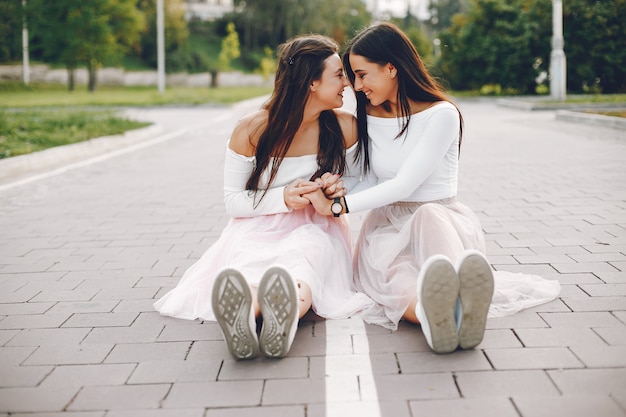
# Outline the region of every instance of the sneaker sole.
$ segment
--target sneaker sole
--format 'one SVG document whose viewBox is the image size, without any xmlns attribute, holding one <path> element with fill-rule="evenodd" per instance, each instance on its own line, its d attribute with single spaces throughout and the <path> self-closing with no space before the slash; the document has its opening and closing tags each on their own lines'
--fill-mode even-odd
<svg viewBox="0 0 626 417">
<path fill-rule="evenodd" d="M 257 295 L 263 319 L 263 323 L 259 339 L 261 352 L 266 356 L 272 358 L 284 357 L 290 349 L 290 331 L 298 318 L 298 306 L 297 291 L 294 283 L 287 272 L 279 267 L 273 267 L 267 270 L 259 284 Z"/>
<path fill-rule="evenodd" d="M 217 321 L 221 329 L 231 355 L 237 359 L 250 359 L 256 357 L 259 352 L 259 346 L 255 328 L 251 328 L 250 317 L 252 305 L 252 299 L 248 284 L 239 272 L 230 268 L 219 273 L 214 283 L 212 294 L 212 307 Z"/>
<path fill-rule="evenodd" d="M 437 353 L 450 353 L 458 348 L 458 336 L 454 310 L 459 291 L 459 281 L 453 265 L 448 260 L 436 260 L 429 265 L 425 265 L 427 269 L 424 275 L 421 290 L 421 297 L 418 301 L 427 320 L 431 338 L 430 348 Z"/>
<path fill-rule="evenodd" d="M 470 253 L 462 260 L 458 270 L 458 274 L 460 282 L 459 298 L 461 302 L 463 314 L 460 328 L 459 329 L 459 344 L 462 349 L 471 349 L 479 345 L 483 339 L 488 313 L 494 290 L 494 285 L 493 274 L 489 265 L 483 256 L 477 253 Z"/>
</svg>

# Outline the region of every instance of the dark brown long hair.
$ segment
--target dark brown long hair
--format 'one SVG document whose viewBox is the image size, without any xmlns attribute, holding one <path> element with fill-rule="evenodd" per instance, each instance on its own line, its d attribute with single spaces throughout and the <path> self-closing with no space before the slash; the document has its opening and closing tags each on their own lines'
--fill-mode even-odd
<svg viewBox="0 0 626 417">
<path fill-rule="evenodd" d="M 349 59 L 351 54 L 362 56 L 368 61 L 382 65 L 390 63 L 397 69 L 398 86 L 397 99 L 400 104 L 401 116 L 405 121 L 400 132 L 397 137 L 403 136 L 408 127 L 411 115 L 410 100 L 421 102 L 450 101 L 444 93 L 444 89 L 428 71 L 416 49 L 408 37 L 396 26 L 386 21 L 366 28 L 356 35 L 349 43 L 342 59 L 348 78 L 354 88 L 355 82 L 355 75 L 350 65 Z M 367 130 L 366 111 L 368 100 L 363 92 L 356 92 L 357 106 L 358 143 L 357 156 L 363 158 L 363 165 L 366 172 L 369 168 L 369 138 Z M 459 148 L 461 141 L 463 126 L 463 119 L 459 110 Z M 383 103 L 385 110 L 390 111 L 390 103 Z"/>
<path fill-rule="evenodd" d="M 263 186 L 263 192 L 258 204 L 272 183 L 297 131 L 303 120 L 304 108 L 310 94 L 310 86 L 312 82 L 320 79 L 325 68 L 325 60 L 332 55 L 338 53 L 338 44 L 333 40 L 320 34 L 294 37 L 279 47 L 278 67 L 275 76 L 274 90 L 270 98 L 262 107 L 268 111 L 267 124 L 261 133 L 255 150 L 256 162 L 252 173 L 246 184 L 246 189 L 257 193 L 262 187 L 260 183 L 264 171 L 269 168 L 269 178 L 267 186 Z M 318 169 L 311 179 L 321 176 L 324 172 L 342 173 L 345 169 L 344 138 L 334 110 L 324 110 L 319 117 L 319 126 L 320 132 L 317 159 Z"/>
</svg>

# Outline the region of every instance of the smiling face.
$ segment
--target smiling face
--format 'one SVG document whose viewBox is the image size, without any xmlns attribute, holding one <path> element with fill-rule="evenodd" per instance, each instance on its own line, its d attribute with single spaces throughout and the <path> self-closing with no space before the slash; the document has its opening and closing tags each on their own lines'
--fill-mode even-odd
<svg viewBox="0 0 626 417">
<path fill-rule="evenodd" d="M 345 88 L 349 83 L 345 76 L 341 60 L 337 54 L 333 54 L 326 59 L 324 63 L 324 70 L 320 79 L 313 82 L 311 86 L 311 96 L 315 98 L 324 109 L 340 108 L 343 104 L 343 92 Z"/>
<path fill-rule="evenodd" d="M 397 77 L 397 71 L 395 67 L 389 63 L 385 65 L 381 65 L 377 63 L 368 61 L 366 58 L 360 55 L 350 54 L 349 59 L 351 68 L 354 73 L 354 89 L 364 93 L 372 106 L 377 106 L 387 102 L 395 103 L 397 95 L 398 86 Z"/>
</svg>

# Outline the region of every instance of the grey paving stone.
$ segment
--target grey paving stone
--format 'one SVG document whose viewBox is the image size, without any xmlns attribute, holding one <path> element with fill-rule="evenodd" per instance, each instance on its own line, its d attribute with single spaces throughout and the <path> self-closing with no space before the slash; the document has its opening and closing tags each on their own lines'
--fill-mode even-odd
<svg viewBox="0 0 626 417">
<path fill-rule="evenodd" d="M 593 329 L 597 334 L 610 345 L 626 345 L 626 326 L 622 327 L 600 328 Z"/>
<path fill-rule="evenodd" d="M 387 353 L 383 354 L 372 354 L 366 355 L 362 354 L 348 355 L 334 355 L 309 357 L 309 378 L 322 378 L 326 376 L 336 376 L 355 375 L 362 376 L 384 374 L 398 374 L 400 371 L 396 357 L 393 353 Z"/>
<path fill-rule="evenodd" d="M 182 409 L 170 410 L 157 409 L 141 410 L 113 410 L 107 412 L 106 417 L 205 417 L 205 412 L 204 408 L 192 409 L 188 409 L 180 408 Z"/>
<path fill-rule="evenodd" d="M 537 313 L 526 310 L 522 311 L 510 316 L 489 318 L 486 325 L 486 329 L 500 329 L 523 328 L 545 328 L 549 326 Z"/>
<path fill-rule="evenodd" d="M 486 350 L 486 354 L 490 362 L 496 370 L 546 369 L 581 368 L 585 365 L 573 355 L 567 348 L 555 347 L 526 347 L 515 349 L 500 349 Z"/>
<path fill-rule="evenodd" d="M 506 370 L 508 371 L 486 372 L 462 372 L 456 374 L 456 382 L 463 397 L 467 398 L 490 397 L 511 397 L 515 395 L 522 396 L 526 395 L 548 397 L 560 395 L 547 374 L 539 370 Z"/>
<path fill-rule="evenodd" d="M 607 396 L 601 396 L 581 395 L 579 396 L 567 396 L 546 398 L 544 397 L 513 397 L 513 401 L 524 417 L 551 417 L 556 416 L 579 417 L 597 416 L 608 417 L 620 417 L 624 416 L 625 411 Z"/>
<path fill-rule="evenodd" d="M 618 346 L 611 346 L 595 347 L 579 346 L 571 348 L 572 352 L 588 367 L 593 368 L 606 368 L 613 367 L 617 368 L 622 367 L 626 368 L 626 345 L 622 345 Z"/>
<path fill-rule="evenodd" d="M 263 391 L 263 381 L 220 381 L 218 382 L 196 382 L 174 383 L 167 397 L 163 403 L 163 408 L 169 409 L 176 408 L 219 407 L 234 407 L 257 406 L 261 404 L 261 398 Z"/>
<path fill-rule="evenodd" d="M 419 326 L 413 324 L 412 331 L 397 331 L 392 333 L 384 334 L 355 335 L 353 338 L 356 353 L 361 353 L 366 352 L 377 353 L 402 352 L 418 350 L 426 351 L 430 349 L 427 344 Z"/>
<path fill-rule="evenodd" d="M 165 325 L 158 337 L 158 341 L 182 341 L 186 340 L 190 341 L 207 340 L 223 340 L 223 337 L 218 326 L 209 325 L 198 322 L 187 322 L 191 324 L 169 326 L 171 325 Z"/>
<path fill-rule="evenodd" d="M 5 367 L 19 365 L 33 353 L 37 348 L 35 347 L 2 347 L 0 350 L 0 366 Z"/>
<path fill-rule="evenodd" d="M 0 330 L 0 346 L 6 345 L 9 341 L 13 339 L 20 331 L 21 330 Z"/>
<path fill-rule="evenodd" d="M 626 299 L 626 284 L 618 283 L 606 283 L 608 284 L 596 285 L 581 285 L 581 288 L 591 296 L 598 297 L 618 296 L 622 296 L 622 301 Z M 626 300 L 624 302 L 621 309 L 626 310 Z"/>
<path fill-rule="evenodd" d="M 284 417 L 312 417 L 309 410 L 302 406 L 270 406 L 262 408 L 254 407 L 244 407 L 222 408 L 215 409 L 209 408 L 206 412 L 205 417 L 273 417 L 277 416 Z"/>
<path fill-rule="evenodd" d="M 383 401 L 376 403 L 367 399 L 367 401 L 351 402 L 336 402 L 324 404 L 309 404 L 306 409 L 307 413 L 307 417 L 410 417 L 410 412 L 406 401 L 397 402 Z"/>
<path fill-rule="evenodd" d="M 522 345 L 520 341 L 516 336 L 512 329 L 487 329 L 484 334 L 483 341 L 475 348 L 480 349 L 489 349 L 500 348 L 517 347 L 521 347 Z"/>
<path fill-rule="evenodd" d="M 18 303 L 0 303 L 0 315 L 14 315 L 37 314 L 42 314 L 48 311 L 54 306 L 54 302 L 41 303 L 22 302 Z"/>
<path fill-rule="evenodd" d="M 5 345 L 10 346 L 32 346 L 55 345 L 77 345 L 84 339 L 89 332 L 89 329 L 23 329 Z"/>
<path fill-rule="evenodd" d="M 575 346 L 598 347 L 607 345 L 598 334 L 598 332 L 588 328 L 560 327 L 558 328 L 536 329 L 516 329 L 515 332 L 526 347 L 544 347 Z M 603 327 L 597 330 L 606 330 Z"/>
<path fill-rule="evenodd" d="M 626 369 L 622 368 L 617 368 L 613 369 L 590 369 L 551 371 L 546 371 L 563 395 L 579 395 L 583 396 L 610 395 L 623 395 L 626 384 Z"/>
<path fill-rule="evenodd" d="M 103 327 L 91 329 L 87 337 L 81 342 L 84 344 L 103 344 L 110 343 L 114 344 L 135 343 L 147 343 L 156 341 L 163 327 L 157 325 L 147 326 L 138 326 L 134 325 L 129 327 Z"/>
<path fill-rule="evenodd" d="M 569 313 L 542 313 L 542 318 L 552 327 L 618 327 L 622 325 L 614 316 L 607 312 L 573 312 Z"/>
<path fill-rule="evenodd" d="M 84 364 L 94 364 L 101 363 L 107 356 L 114 346 L 111 344 L 85 345 L 47 345 L 38 347 L 36 351 L 27 359 L 24 362 L 25 365 L 61 365 Z"/>
<path fill-rule="evenodd" d="M 237 361 L 233 359 L 224 360 L 219 375 L 218 381 L 237 380 L 253 380 L 274 379 L 297 378 L 306 378 L 308 374 L 309 363 L 308 358 L 299 358 L 287 357 L 280 359 L 268 359 L 261 356 L 253 360 L 245 361 Z"/>
<path fill-rule="evenodd" d="M 59 328 L 64 322 L 68 320 L 71 314 L 67 313 L 51 313 L 49 314 L 17 315 L 7 317 L 0 322 L 0 329 L 15 329 L 38 328 Z"/>
<path fill-rule="evenodd" d="M 0 374 L 3 378 L 0 378 L 0 388 L 21 387 L 33 387 L 38 386 L 41 381 L 54 369 L 50 366 L 0 366 Z M 0 403 L 0 409 L 3 407 Z"/>
<path fill-rule="evenodd" d="M 477 417 L 519 417 L 515 407 L 509 399 L 503 398 L 492 398 L 468 399 L 464 398 L 462 399 L 432 400 L 426 401 L 411 401 L 410 406 L 413 416 L 444 417 L 456 416 Z"/>
<path fill-rule="evenodd" d="M 332 394 L 334 398 L 340 398 L 344 401 L 349 402 L 360 401 L 359 384 L 356 376 L 336 376 L 332 378 L 279 379 L 274 379 L 266 381 L 263 391 L 262 405 L 290 405 L 299 404 L 322 403 L 329 401 L 328 396 Z"/>
<path fill-rule="evenodd" d="M 421 374 L 376 375 L 375 378 L 377 397 L 380 401 L 396 401 L 407 400 L 436 399 L 446 399 L 459 398 L 460 396 L 456 385 L 452 373 L 419 373 Z"/>
<path fill-rule="evenodd" d="M 158 408 L 170 389 L 170 384 L 153 384 L 149 385 L 132 385 L 83 387 L 68 407 L 68 410 L 82 410 L 86 411 L 101 410 L 124 410 Z"/>
<path fill-rule="evenodd" d="M 157 361 L 145 361 L 138 364 L 128 381 L 129 384 L 143 384 L 162 383 L 185 382 L 208 381 L 216 381 L 222 364 L 222 360 L 196 361 L 168 360 L 159 360 Z"/>
<path fill-rule="evenodd" d="M 52 413 L 43 412 L 39 413 L 17 413 L 11 414 L 12 416 L 33 417 L 105 417 L 105 411 L 85 412 L 78 412 L 62 411 L 64 412 Z"/>
<path fill-rule="evenodd" d="M 11 413 L 24 412 L 32 413 L 35 412 L 47 412 L 54 411 L 61 412 L 77 393 L 77 388 L 61 385 L 61 386 L 47 387 L 2 388 L 0 388 L 0 398 L 1 410 Z"/>
<path fill-rule="evenodd" d="M 562 301 L 572 309 L 572 311 L 582 312 L 587 311 L 605 311 L 626 310 L 626 296 L 613 297 L 609 296 L 596 296 L 588 298 L 562 298 Z"/>
<path fill-rule="evenodd" d="M 85 386 L 116 385 L 123 385 L 128 379 L 136 366 L 133 364 L 97 364 L 95 365 L 76 365 L 56 366 L 41 384 L 42 387 L 52 387 L 64 385 L 71 386 L 78 388 Z"/>
<path fill-rule="evenodd" d="M 157 343 L 127 343 L 115 345 L 106 358 L 105 363 L 127 363 L 131 362 L 138 363 L 142 361 L 176 359 L 183 360 L 188 352 L 190 346 L 190 342 L 161 342 Z"/>
<path fill-rule="evenodd" d="M 49 311 L 49 313 L 105 313 L 112 312 L 115 307 L 118 303 L 117 301 L 110 300 L 108 301 L 61 301 L 56 303 Z"/>
<path fill-rule="evenodd" d="M 417 352 L 397 353 L 399 367 L 402 374 L 443 372 L 466 371 L 491 370 L 492 368 L 483 351 L 477 350 L 459 350 L 449 354 L 443 355 L 432 352 Z"/>
<path fill-rule="evenodd" d="M 135 313 L 119 313 L 110 312 L 106 313 L 74 313 L 63 325 L 63 327 L 89 327 L 87 328 L 96 327 L 119 327 L 130 326 L 139 315 Z"/>
</svg>

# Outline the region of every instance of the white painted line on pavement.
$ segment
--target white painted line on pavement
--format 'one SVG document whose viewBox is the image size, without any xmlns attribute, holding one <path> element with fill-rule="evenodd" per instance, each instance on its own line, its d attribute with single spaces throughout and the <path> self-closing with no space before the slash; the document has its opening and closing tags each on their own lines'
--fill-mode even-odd
<svg viewBox="0 0 626 417">
<path fill-rule="evenodd" d="M 368 345 L 360 345 L 358 354 L 354 354 L 352 335 L 366 335 L 365 325 L 362 319 L 355 318 L 343 320 L 326 320 L 325 388 L 326 392 L 325 402 L 326 408 L 325 417 L 344 417 L 348 415 L 363 417 L 381 417 L 376 385 L 372 369 Z M 367 341 L 366 337 L 362 338 Z"/>
</svg>

